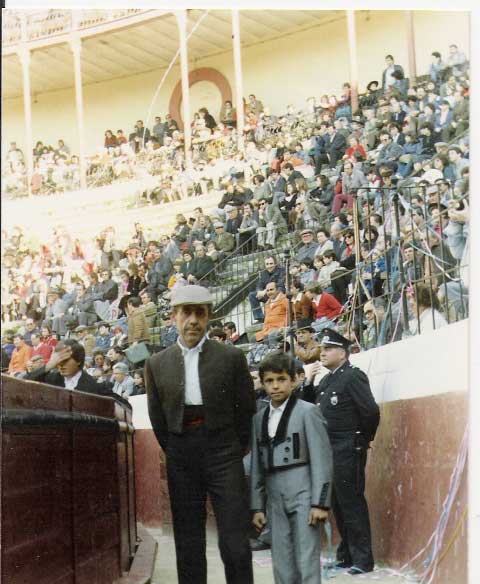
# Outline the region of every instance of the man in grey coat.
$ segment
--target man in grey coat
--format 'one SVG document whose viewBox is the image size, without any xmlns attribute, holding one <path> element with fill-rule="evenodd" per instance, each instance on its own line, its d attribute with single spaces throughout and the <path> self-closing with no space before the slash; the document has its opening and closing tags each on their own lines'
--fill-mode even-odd
<svg viewBox="0 0 480 584">
<path fill-rule="evenodd" d="M 273 249 L 278 235 L 287 233 L 287 225 L 277 204 L 273 203 L 269 203 L 265 200 L 259 201 L 259 226 L 256 231 L 258 240 L 258 248 L 263 249 Z"/>
<path fill-rule="evenodd" d="M 272 557 L 275 584 L 321 584 L 319 521 L 326 519 L 330 505 L 332 477 L 332 453 L 326 429 L 326 424 L 319 408 L 298 399 L 292 394 L 295 384 L 295 363 L 290 355 L 278 352 L 269 355 L 260 363 L 259 372 L 265 390 L 271 399 L 270 405 L 257 413 L 254 418 L 252 428 L 251 483 L 251 508 L 254 514 L 253 523 L 260 531 L 266 523 L 266 511 L 269 515 L 272 534 Z"/>
</svg>

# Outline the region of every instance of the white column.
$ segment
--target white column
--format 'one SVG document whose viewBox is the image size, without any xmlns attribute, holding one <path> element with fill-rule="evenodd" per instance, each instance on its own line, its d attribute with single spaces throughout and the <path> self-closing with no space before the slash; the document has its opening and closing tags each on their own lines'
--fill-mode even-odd
<svg viewBox="0 0 480 584">
<path fill-rule="evenodd" d="M 355 15 L 355 11 L 351 10 L 347 10 L 347 27 L 348 33 L 349 55 L 350 78 L 351 92 L 351 104 L 352 114 L 358 110 L 358 72 L 357 49 L 356 36 Z"/>
<path fill-rule="evenodd" d="M 84 190 L 87 186 L 86 179 L 86 156 L 85 149 L 84 126 L 83 96 L 81 66 L 81 52 L 82 46 L 80 37 L 75 37 L 70 40 L 70 46 L 73 54 L 74 64 L 75 95 L 77 119 L 77 125 L 79 140 L 80 183 L 80 187 Z"/>
<path fill-rule="evenodd" d="M 22 47 L 19 52 L 19 56 L 22 68 L 23 82 L 24 111 L 25 123 L 25 156 L 27 176 L 27 189 L 29 196 L 31 193 L 31 184 L 33 172 L 33 149 L 32 126 L 31 96 L 30 73 L 30 52 L 27 47 Z"/>
<path fill-rule="evenodd" d="M 232 12 L 232 34 L 234 59 L 235 81 L 235 98 L 237 119 L 238 147 L 240 151 L 244 149 L 244 141 L 243 137 L 244 131 L 244 116 L 243 93 L 243 77 L 241 56 L 240 33 L 239 11 L 235 9 Z"/>
<path fill-rule="evenodd" d="M 190 104 L 189 81 L 188 59 L 187 36 L 187 14 L 186 10 L 177 10 L 176 15 L 179 32 L 180 55 L 181 65 L 182 97 L 182 108 L 185 157 L 185 164 L 186 168 L 190 168 L 192 164 L 191 153 L 191 117 Z"/>
<path fill-rule="evenodd" d="M 416 62 L 415 45 L 414 22 L 414 15 L 413 11 L 405 11 L 406 26 L 407 38 L 408 62 L 409 66 L 409 72 L 410 87 L 415 85 L 416 81 Z"/>
</svg>

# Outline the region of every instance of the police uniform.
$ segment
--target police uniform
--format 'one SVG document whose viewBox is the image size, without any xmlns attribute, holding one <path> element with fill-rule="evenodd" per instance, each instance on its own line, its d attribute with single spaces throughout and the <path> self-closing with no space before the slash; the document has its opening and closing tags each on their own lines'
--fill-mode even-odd
<svg viewBox="0 0 480 584">
<path fill-rule="evenodd" d="M 367 503 L 364 495 L 365 481 L 365 468 L 369 443 L 373 440 L 379 423 L 379 409 L 372 394 L 367 375 L 347 361 L 324 377 L 315 389 L 316 399 L 327 422 L 327 429 L 333 452 L 333 461 L 334 465 L 332 507 L 341 537 L 341 542 L 337 550 L 337 559 L 342 566 L 348 567 L 353 566 L 353 574 L 372 571 L 374 564 L 371 542 L 370 524 Z M 349 348 L 349 341 L 331 329 L 326 329 L 321 342 L 323 346 Z"/>
</svg>

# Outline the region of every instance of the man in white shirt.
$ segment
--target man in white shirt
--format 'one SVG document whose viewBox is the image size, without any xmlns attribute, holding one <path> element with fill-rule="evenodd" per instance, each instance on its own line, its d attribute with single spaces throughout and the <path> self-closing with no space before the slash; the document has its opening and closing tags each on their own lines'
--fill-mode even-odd
<svg viewBox="0 0 480 584">
<path fill-rule="evenodd" d="M 165 452 L 177 558 L 178 584 L 207 584 L 206 550 L 205 546 L 206 498 L 210 496 L 217 523 L 220 553 L 224 563 L 227 584 L 254 584 L 249 541 L 249 519 L 242 459 L 248 447 L 251 419 L 255 411 L 255 395 L 245 356 L 235 347 L 206 338 L 207 325 L 212 313 L 213 298 L 207 288 L 191 284 L 172 291 L 171 305 L 179 335 L 177 343 L 149 358 L 145 366 L 145 377 L 150 419 L 159 444 Z"/>
</svg>

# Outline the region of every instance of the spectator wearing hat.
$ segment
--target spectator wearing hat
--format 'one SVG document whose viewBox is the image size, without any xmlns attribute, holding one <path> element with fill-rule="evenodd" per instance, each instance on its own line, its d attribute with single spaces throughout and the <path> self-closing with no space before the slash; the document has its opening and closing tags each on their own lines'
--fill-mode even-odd
<svg viewBox="0 0 480 584">
<path fill-rule="evenodd" d="M 237 239 L 238 235 L 238 231 L 241 225 L 242 221 L 242 216 L 239 212 L 238 208 L 233 206 L 227 205 L 225 209 L 227 216 L 225 231 L 232 234 Z"/>
<path fill-rule="evenodd" d="M 78 342 L 84 347 L 86 356 L 91 357 L 93 354 L 96 344 L 96 340 L 94 335 L 90 333 L 88 327 L 84 325 L 79 325 L 81 326 L 76 327 L 75 331 L 77 338 Z"/>
<path fill-rule="evenodd" d="M 150 340 L 149 327 L 144 308 L 143 308 L 141 299 L 137 297 L 130 297 L 127 302 L 127 310 L 128 342 L 130 346 L 142 342 L 147 342 Z"/>
<path fill-rule="evenodd" d="M 319 405 L 327 423 L 327 430 L 333 452 L 334 471 L 332 507 L 341 539 L 340 544 L 337 549 L 337 559 L 339 567 L 349 568 L 349 574 L 354 575 L 370 572 L 374 569 L 368 508 L 364 494 L 365 484 L 365 468 L 369 444 L 374 439 L 380 418 L 379 409 L 372 394 L 367 376 L 363 371 L 351 365 L 348 359 L 350 342 L 340 334 L 331 329 L 325 329 L 321 342 L 322 348 L 320 358 L 322 365 L 330 370 L 330 374 L 325 376 L 315 388 L 315 400 Z"/>
<path fill-rule="evenodd" d="M 113 393 L 122 397 L 126 398 L 132 395 L 134 391 L 134 379 L 129 375 L 129 371 L 128 366 L 124 363 L 117 363 L 112 367 L 113 372 L 114 384 L 112 390 Z"/>
<path fill-rule="evenodd" d="M 311 228 L 307 228 L 301 231 L 300 236 L 302 243 L 295 257 L 295 261 L 300 263 L 304 261 L 304 260 L 308 260 L 313 263 L 315 252 L 318 246 L 314 239 L 314 233 Z"/>
<path fill-rule="evenodd" d="M 368 107 L 375 106 L 381 94 L 379 87 L 379 82 L 375 80 L 368 83 L 366 90 L 366 94 L 360 98 L 360 108 L 364 108 Z"/>
<path fill-rule="evenodd" d="M 235 237 L 230 233 L 226 233 L 224 224 L 220 221 L 216 221 L 214 224 L 215 234 L 214 241 L 218 249 L 223 255 L 227 254 L 231 252 L 235 249 Z"/>
<path fill-rule="evenodd" d="M 242 352 L 230 345 L 211 340 L 205 337 L 214 299 L 206 288 L 193 285 L 180 288 L 172 296 L 171 303 L 179 333 L 177 343 L 148 359 L 145 366 L 145 377 L 151 423 L 158 441 L 165 453 L 176 548 L 178 580 L 182 583 L 207 584 L 207 572 L 205 527 L 206 519 L 205 500 L 210 496 L 219 532 L 219 546 L 228 584 L 254 584 L 248 535 L 249 525 L 248 505 L 245 494 L 242 458 L 248 448 L 251 420 L 255 410 L 255 395 L 246 360 Z"/>
<path fill-rule="evenodd" d="M 13 343 L 15 347 L 11 355 L 11 356 L 8 368 L 8 374 L 16 376 L 27 371 L 27 364 L 31 357 L 33 350 L 31 346 L 26 344 L 23 335 L 19 334 L 14 334 Z"/>
<path fill-rule="evenodd" d="M 276 281 L 270 281 L 265 287 L 267 299 L 265 306 L 265 316 L 262 329 L 256 333 L 255 337 L 257 342 L 262 341 L 268 336 L 287 326 L 289 305 L 287 297 L 277 286 Z"/>
<path fill-rule="evenodd" d="M 296 333 L 295 356 L 305 364 L 314 363 L 320 359 L 321 346 L 315 339 L 315 329 L 310 326 L 307 326 L 297 329 Z"/>
<path fill-rule="evenodd" d="M 280 210 L 276 204 L 269 203 L 265 200 L 259 201 L 259 226 L 256 231 L 258 244 L 258 249 L 273 249 L 278 236 L 287 233 L 287 225 L 285 220 L 282 215 Z"/>
</svg>

